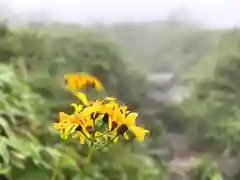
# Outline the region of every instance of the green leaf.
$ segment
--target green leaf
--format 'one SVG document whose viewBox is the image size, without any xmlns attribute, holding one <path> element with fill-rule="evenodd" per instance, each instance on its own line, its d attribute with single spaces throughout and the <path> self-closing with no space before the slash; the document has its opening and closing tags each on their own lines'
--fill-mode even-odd
<svg viewBox="0 0 240 180">
<path fill-rule="evenodd" d="M 0 115 L 4 115 L 5 116 L 10 120 L 12 124 L 16 124 L 16 121 L 13 115 L 7 111 L 6 110 L 2 110 L 1 112 L 0 110 Z"/>
<path fill-rule="evenodd" d="M 26 163 L 26 168 L 25 170 L 21 170 L 16 168 L 13 168 L 11 175 L 12 175 L 12 179 L 17 180 L 48 180 L 50 179 L 44 169 L 38 167 L 30 160 L 29 159 Z"/>
<path fill-rule="evenodd" d="M 11 155 L 12 153 L 11 157 L 10 161 L 11 159 L 11 164 L 15 164 L 13 165 L 20 169 L 24 169 L 25 168 L 24 161 L 26 157 L 27 156 L 25 156 L 20 153 L 13 151 L 11 151 Z"/>
<path fill-rule="evenodd" d="M 49 162 L 50 165 L 51 163 L 53 167 L 56 168 L 58 167 L 59 159 L 61 155 L 61 154 L 58 150 L 51 148 L 47 147 L 43 149 L 43 151 L 48 153 L 51 157 L 51 162 Z"/>
<path fill-rule="evenodd" d="M 0 174 L 5 174 L 9 173 L 10 169 L 10 167 L 1 167 L 1 164 L 0 166 Z"/>
<path fill-rule="evenodd" d="M 15 149 L 25 156 L 33 158 L 33 161 L 36 163 L 41 163 L 42 161 L 39 151 L 40 151 L 40 147 L 38 146 L 37 145 L 37 144 L 30 141 L 29 141 L 22 139 L 12 139 L 8 141 L 7 144 L 11 147 Z"/>
<path fill-rule="evenodd" d="M 81 175 L 78 175 L 74 176 L 72 180 L 80 180 L 81 179 Z"/>
<path fill-rule="evenodd" d="M 59 64 L 55 63 L 54 63 L 50 65 L 48 69 L 48 72 L 50 76 L 56 76 L 58 74 L 59 70 Z"/>
<path fill-rule="evenodd" d="M 62 155 L 59 160 L 59 166 L 63 168 L 74 169 L 76 169 L 77 171 L 78 167 L 76 161 L 76 159 L 75 159 L 69 155 L 67 154 L 62 154 Z"/>
<path fill-rule="evenodd" d="M 9 164 L 10 160 L 9 152 L 7 148 L 6 142 L 1 139 L 0 140 L 0 155 L 2 156 L 3 160 L 3 161 L 5 164 Z"/>
<path fill-rule="evenodd" d="M 14 133 L 11 128 L 9 124 L 5 118 L 1 117 L 0 118 L 0 128 L 1 126 L 9 138 L 14 138 L 15 137 Z"/>
<path fill-rule="evenodd" d="M 76 156 L 74 150 L 72 153 L 70 148 L 69 151 L 60 151 L 56 149 L 50 148 L 45 148 L 44 151 L 45 151 L 53 158 L 51 158 L 53 162 L 50 162 L 56 167 L 64 168 L 73 169 L 77 170 L 78 168 L 76 160 Z"/>
<path fill-rule="evenodd" d="M 16 139 L 12 139 L 7 142 L 8 145 L 13 148 L 20 152 L 24 153 L 22 154 L 30 155 L 31 153 L 30 154 L 31 150 L 31 145 L 27 142 L 22 139 L 18 139 L 14 138 Z"/>
</svg>

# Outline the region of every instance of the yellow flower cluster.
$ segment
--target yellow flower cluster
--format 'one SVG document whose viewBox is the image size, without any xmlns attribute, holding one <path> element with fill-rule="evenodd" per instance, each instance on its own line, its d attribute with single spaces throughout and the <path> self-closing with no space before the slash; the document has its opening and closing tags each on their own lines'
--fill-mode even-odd
<svg viewBox="0 0 240 180">
<path fill-rule="evenodd" d="M 71 104 L 74 108 L 74 112 L 70 115 L 63 112 L 59 112 L 59 122 L 53 124 L 53 127 L 59 130 L 60 134 L 63 139 L 67 139 L 70 135 L 73 137 L 79 137 L 81 145 L 87 140 L 99 147 L 103 147 L 112 142 L 117 142 L 120 136 L 122 136 L 126 139 L 128 139 L 128 133 L 131 132 L 135 136 L 138 141 L 143 141 L 145 134 L 149 132 L 143 128 L 136 125 L 136 120 L 139 115 L 135 112 L 129 112 L 127 106 L 120 104 L 116 99 L 111 97 L 107 97 L 102 100 L 89 101 L 87 97 L 84 93 L 80 92 L 74 92 L 74 95 L 80 99 L 83 104 L 77 104 L 75 103 Z M 74 74 L 66 75 L 65 78 L 67 87 L 72 90 L 76 90 L 90 84 L 91 85 L 98 90 L 103 90 L 103 87 L 99 80 L 92 76 L 88 75 L 84 73 Z"/>
<path fill-rule="evenodd" d="M 90 85 L 98 90 L 102 90 L 104 89 L 102 85 L 99 80 L 92 76 L 85 73 L 77 73 L 73 74 L 68 74 L 63 77 L 65 78 L 67 87 L 73 90 L 74 90 L 80 89 L 86 86 Z"/>
</svg>

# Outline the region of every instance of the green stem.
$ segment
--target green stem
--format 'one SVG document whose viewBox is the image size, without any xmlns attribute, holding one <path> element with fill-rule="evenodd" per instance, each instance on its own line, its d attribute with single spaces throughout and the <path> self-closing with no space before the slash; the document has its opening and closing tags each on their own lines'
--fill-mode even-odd
<svg viewBox="0 0 240 180">
<path fill-rule="evenodd" d="M 87 158 L 83 166 L 84 166 L 83 168 L 85 173 L 87 174 L 89 169 L 89 166 L 91 162 L 93 155 L 94 149 L 95 149 L 94 145 L 95 137 L 95 132 L 94 132 L 91 142 Z M 81 180 L 84 180 L 84 173 L 81 173 Z M 95 120 L 93 124 L 94 126 L 94 130 L 95 128 Z"/>
<path fill-rule="evenodd" d="M 55 168 L 51 177 L 51 180 L 56 180 L 58 175 L 58 168 L 56 168 L 56 170 Z"/>
<path fill-rule="evenodd" d="M 86 164 L 84 165 L 89 166 L 90 162 L 91 164 L 92 156 L 93 158 L 94 147 L 93 143 L 92 143 L 89 150 L 86 162 Z"/>
<path fill-rule="evenodd" d="M 54 172 L 51 178 L 51 180 L 55 180 L 57 178 L 57 174 Z"/>
<path fill-rule="evenodd" d="M 97 138 L 101 137 L 109 133 L 110 132 L 112 131 L 108 131 L 106 132 L 105 132 L 102 134 L 98 136 L 95 137 Z"/>
<path fill-rule="evenodd" d="M 91 141 L 91 144 L 88 154 L 86 161 L 84 162 L 83 169 L 84 170 L 81 174 L 81 179 L 79 180 L 84 180 L 84 175 L 88 173 L 89 167 L 90 164 L 93 156 L 94 149 L 94 145 Z"/>
<path fill-rule="evenodd" d="M 88 166 L 91 162 L 94 150 L 95 146 L 94 148 L 95 137 L 95 133 L 94 131 L 93 136 L 90 147 L 89 152 L 87 158 L 87 163 L 86 161 L 87 165 Z M 93 120 L 93 127 L 95 130 L 96 127 L 95 120 Z"/>
</svg>

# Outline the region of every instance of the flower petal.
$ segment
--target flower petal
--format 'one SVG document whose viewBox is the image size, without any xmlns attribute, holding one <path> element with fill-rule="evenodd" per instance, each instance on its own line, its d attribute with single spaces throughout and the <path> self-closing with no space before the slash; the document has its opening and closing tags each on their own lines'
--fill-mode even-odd
<svg viewBox="0 0 240 180">
<path fill-rule="evenodd" d="M 127 127 L 134 126 L 135 126 L 136 122 L 136 117 L 137 119 L 138 115 L 137 113 L 131 113 L 129 114 L 128 114 L 125 120 L 127 125 L 129 126 Z"/>
<path fill-rule="evenodd" d="M 79 133 L 80 144 L 84 144 L 85 142 L 86 137 L 81 133 Z"/>
<path fill-rule="evenodd" d="M 138 141 L 143 141 L 146 133 L 149 133 L 149 131 L 142 128 L 140 127 L 134 126 L 130 128 L 132 129 L 131 130 L 135 135 Z"/>
<path fill-rule="evenodd" d="M 103 90 L 104 89 L 102 85 L 98 79 L 94 79 L 93 82 L 94 83 L 97 90 Z"/>
<path fill-rule="evenodd" d="M 115 137 L 117 138 L 114 138 L 113 142 L 116 143 L 119 141 L 119 137 Z"/>
<path fill-rule="evenodd" d="M 59 116 L 60 122 L 64 122 L 69 120 L 70 116 L 67 114 L 63 112 L 59 112 Z"/>
<path fill-rule="evenodd" d="M 128 133 L 124 133 L 124 138 L 127 140 L 129 140 L 129 138 L 127 134 Z"/>
<path fill-rule="evenodd" d="M 105 100 L 114 101 L 117 99 L 113 97 L 106 97 Z"/>
<path fill-rule="evenodd" d="M 83 106 L 81 105 L 75 104 L 77 103 L 73 103 L 70 105 L 74 107 L 74 112 L 77 113 L 81 112 L 83 108 Z"/>
</svg>

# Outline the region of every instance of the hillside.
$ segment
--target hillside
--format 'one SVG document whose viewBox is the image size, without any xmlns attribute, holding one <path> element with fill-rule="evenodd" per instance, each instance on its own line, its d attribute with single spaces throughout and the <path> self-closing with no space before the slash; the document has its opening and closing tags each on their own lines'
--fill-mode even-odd
<svg viewBox="0 0 240 180">
<path fill-rule="evenodd" d="M 219 30 L 208 30 L 196 24 L 178 21 L 167 21 L 152 22 L 140 23 L 121 23 L 109 25 L 96 25 L 87 28 L 101 34 L 117 43 L 124 57 L 125 61 L 132 63 L 133 66 L 138 64 L 137 68 L 145 72 L 160 71 L 171 71 L 179 73 L 187 71 L 197 63 L 205 56 L 215 49 L 220 36 Z"/>
</svg>

